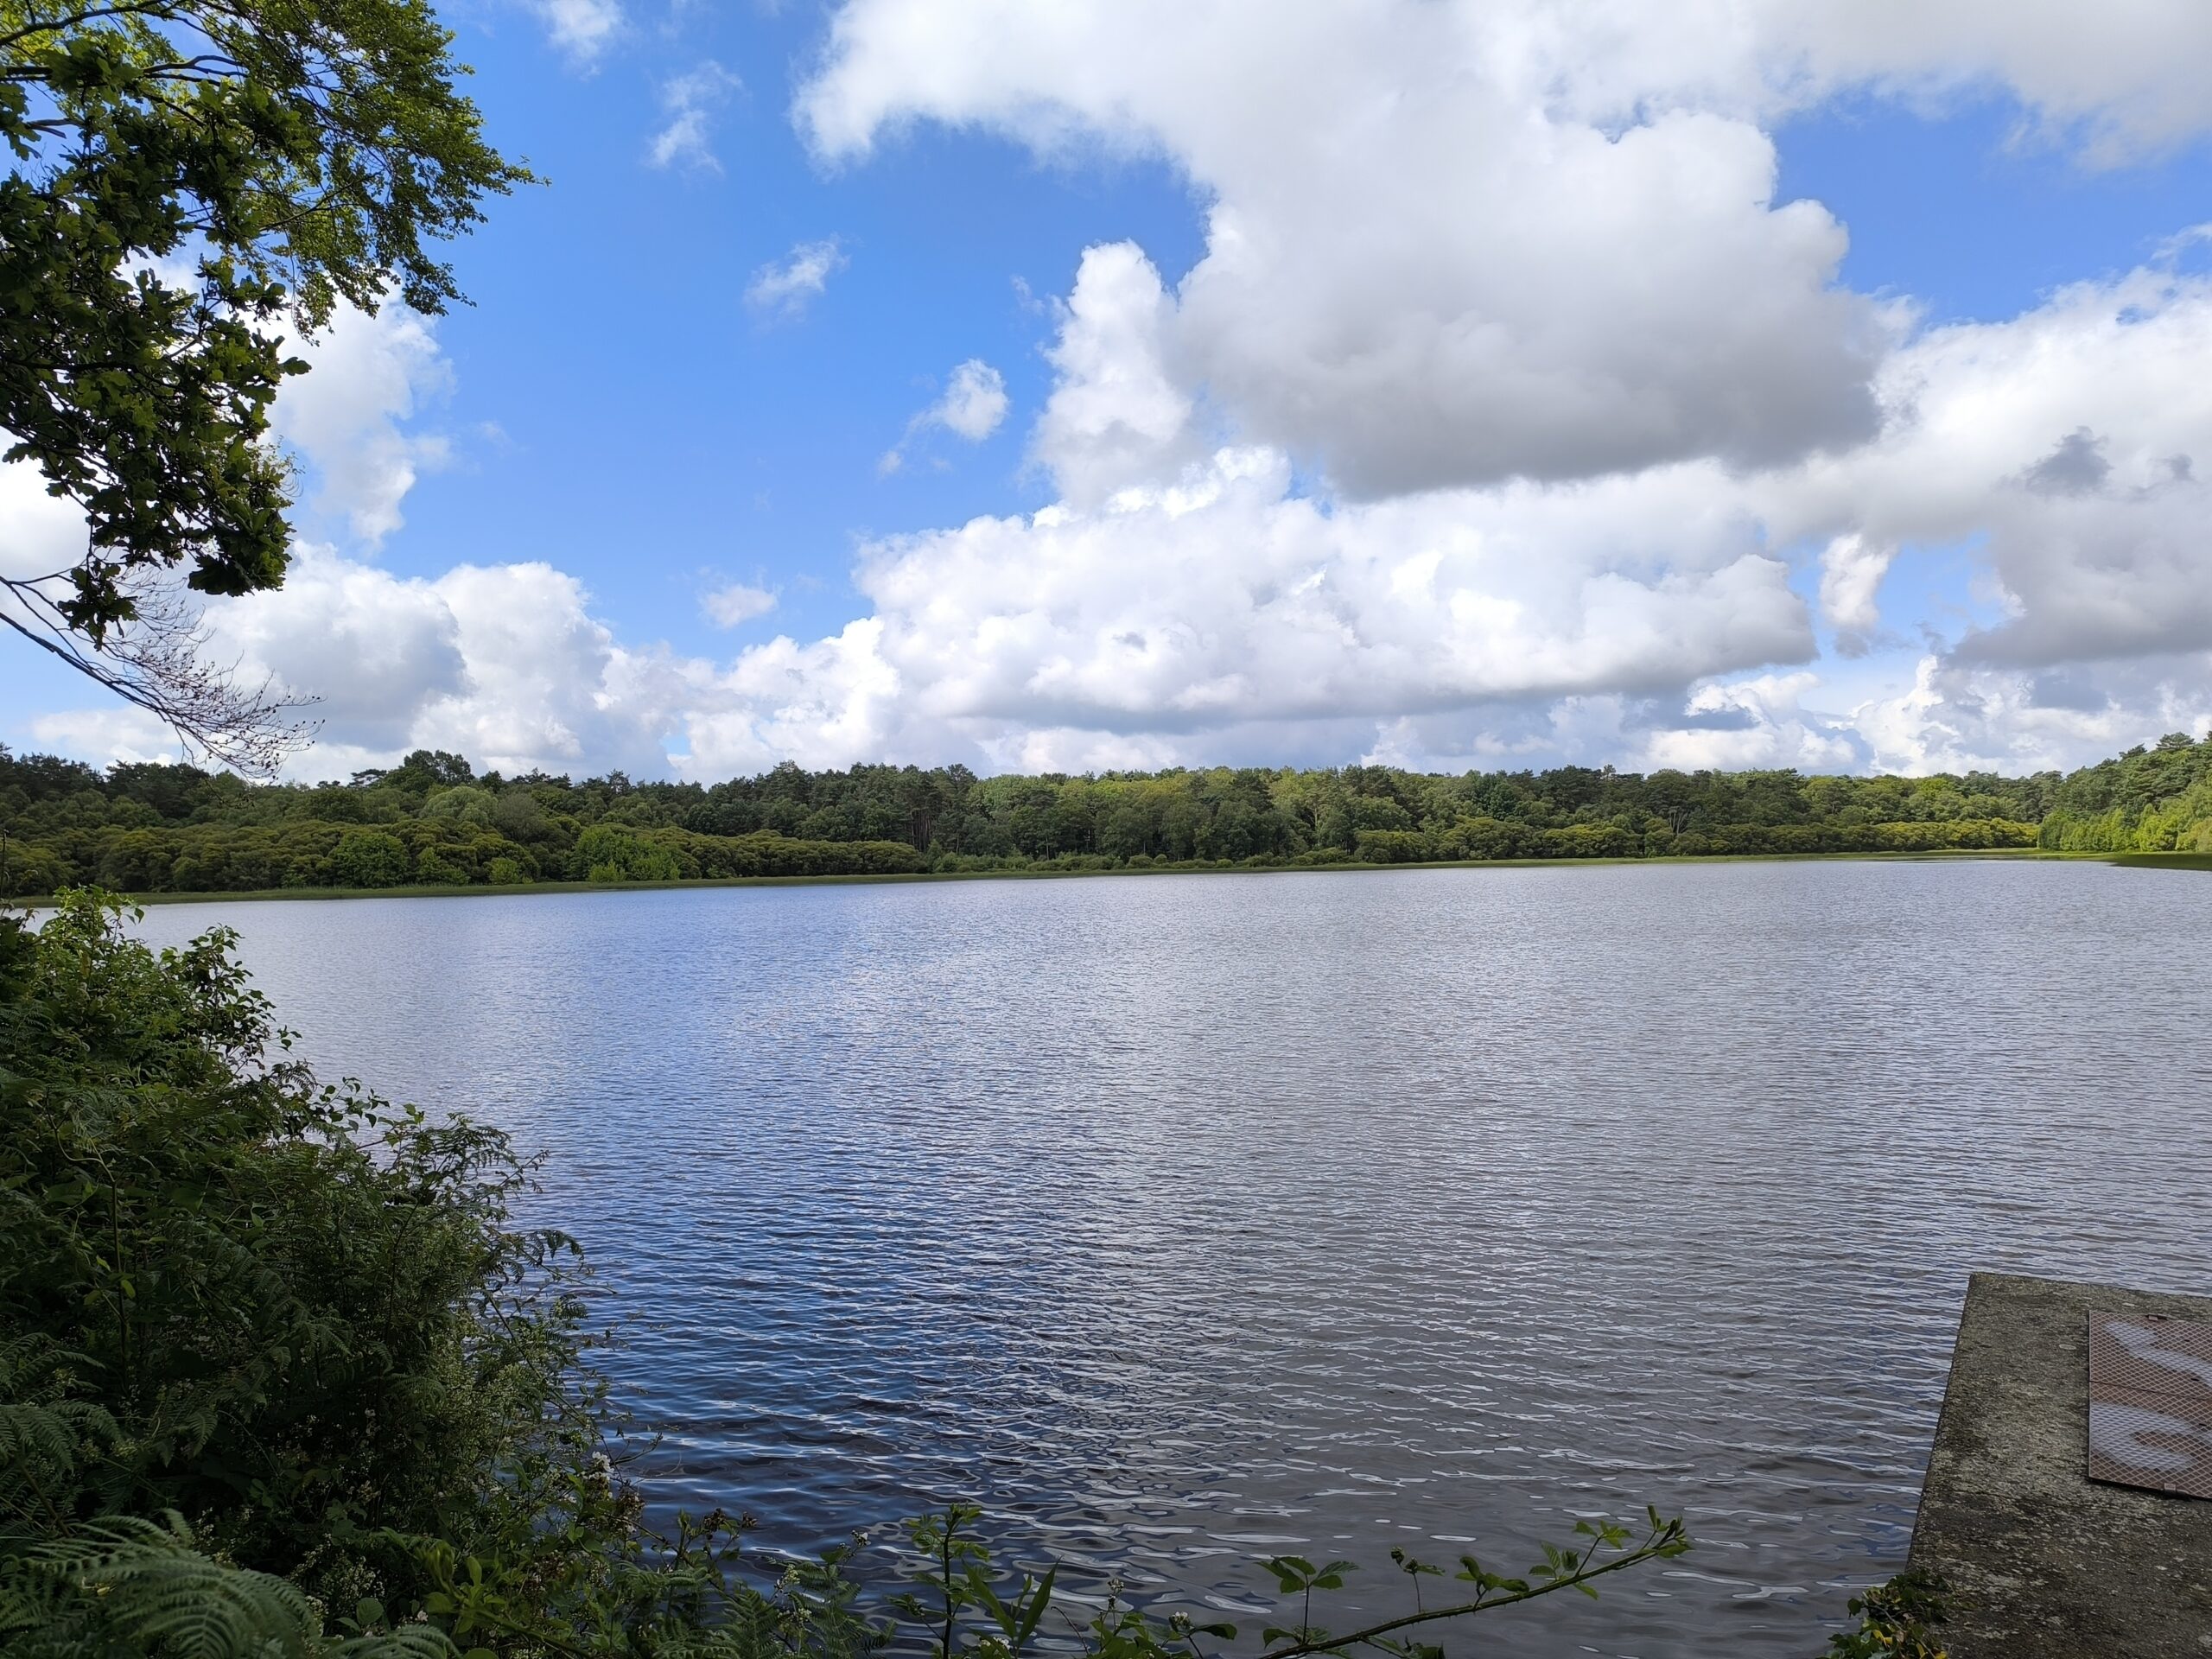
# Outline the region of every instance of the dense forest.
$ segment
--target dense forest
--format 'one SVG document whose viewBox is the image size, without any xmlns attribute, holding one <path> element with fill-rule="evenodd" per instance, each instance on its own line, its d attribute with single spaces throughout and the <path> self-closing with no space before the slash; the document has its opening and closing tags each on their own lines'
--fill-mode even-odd
<svg viewBox="0 0 2212 1659">
<path fill-rule="evenodd" d="M 1580 767 L 1433 776 L 1375 766 L 1313 771 L 1241 769 L 980 778 L 965 768 L 868 766 L 814 773 L 792 766 L 713 785 L 477 772 L 460 755 L 418 750 L 396 769 L 359 772 L 346 784 L 257 785 L 183 765 L 137 763 L 97 770 L 53 756 L 0 754 L 0 893 L 22 897 L 80 883 L 135 893 L 1045 870 L 2023 848 L 2089 851 L 2212 851 L 2212 744 L 2177 734 L 2069 775 L 1803 776 L 1793 771 L 1628 772 Z"/>
</svg>

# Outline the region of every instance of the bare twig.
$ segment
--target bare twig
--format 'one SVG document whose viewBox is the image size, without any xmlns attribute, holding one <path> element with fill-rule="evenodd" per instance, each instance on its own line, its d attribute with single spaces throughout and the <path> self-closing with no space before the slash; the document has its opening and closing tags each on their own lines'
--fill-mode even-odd
<svg viewBox="0 0 2212 1659">
<path fill-rule="evenodd" d="M 60 613 L 52 579 L 0 579 L 0 622 L 126 702 L 155 715 L 175 732 L 186 748 L 251 776 L 272 777 L 288 756 L 311 741 L 317 724 L 295 716 L 315 700 L 289 695 L 269 676 L 257 683 L 242 683 L 235 663 L 226 666 L 206 655 L 210 636 L 200 611 L 172 583 L 143 577 L 132 584 L 133 614 L 94 645 L 71 627 Z"/>
</svg>

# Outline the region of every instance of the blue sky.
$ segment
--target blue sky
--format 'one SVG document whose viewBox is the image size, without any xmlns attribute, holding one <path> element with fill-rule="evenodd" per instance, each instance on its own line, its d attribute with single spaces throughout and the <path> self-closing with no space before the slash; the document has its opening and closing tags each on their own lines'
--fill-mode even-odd
<svg viewBox="0 0 2212 1659">
<path fill-rule="evenodd" d="M 789 119 L 795 74 L 820 50 L 823 21 L 816 9 L 693 8 L 674 29 L 637 25 L 583 73 L 520 12 L 452 14 L 493 134 L 550 181 L 503 203 L 456 257 L 473 306 L 439 325 L 456 386 L 442 423 L 461 432 L 498 430 L 465 445 L 466 462 L 419 485 L 384 556 L 392 569 L 426 575 L 486 555 L 545 558 L 588 582 L 601 614 L 626 634 L 703 652 L 728 643 L 698 613 L 696 593 L 715 580 L 764 581 L 780 594 L 771 628 L 826 632 L 855 613 L 848 575 L 856 539 L 1046 504 L 1051 489 L 1024 467 L 1024 422 L 1049 389 L 1050 300 L 1065 291 L 1086 245 L 1134 238 L 1169 268 L 1188 268 L 1203 244 L 1192 190 L 1160 162 L 1052 167 L 1001 138 L 922 130 L 868 164 L 827 168 L 810 156 Z M 876 467 L 960 362 L 979 357 L 1001 371 L 1017 415 L 984 442 L 931 442 L 894 477 Z M 663 88 L 705 60 L 743 83 L 711 110 L 710 156 L 652 167 L 649 146 L 669 123 Z M 798 245 L 835 238 L 845 263 L 798 316 L 760 315 L 743 302 L 747 279 Z"/>
<path fill-rule="evenodd" d="M 1058 17 L 969 0 L 925 8 L 475 0 L 446 10 L 494 140 L 549 181 L 501 202 L 454 257 L 472 305 L 423 327 L 402 315 L 340 321 L 287 433 L 303 464 L 297 591 L 212 616 L 212 645 L 321 699 L 324 738 L 295 771 L 337 773 L 426 741 L 499 764 L 719 775 L 774 761 L 962 760 L 982 768 L 1175 763 L 1772 764 L 1834 769 L 2069 765 L 2212 715 L 2196 486 L 2212 465 L 2204 347 L 2212 87 L 2197 7 L 2148 5 L 2088 42 L 2078 6 L 1689 8 L 1681 68 L 1628 8 L 1346 6 L 1069 8 Z M 103 760 L 162 751 L 162 734 L 20 649 L 0 652 L 0 741 Z M 780 306 L 747 294 L 811 247 L 823 280 Z M 961 374 L 990 395 L 955 422 L 926 414 Z M 2077 431 L 2087 483 L 2036 471 Z M 707 599 L 754 589 L 728 627 Z"/>
</svg>

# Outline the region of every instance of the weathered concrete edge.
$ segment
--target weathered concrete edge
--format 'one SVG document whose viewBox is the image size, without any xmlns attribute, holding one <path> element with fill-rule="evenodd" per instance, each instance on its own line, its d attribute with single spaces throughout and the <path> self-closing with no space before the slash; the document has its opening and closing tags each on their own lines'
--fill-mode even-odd
<svg viewBox="0 0 2212 1659">
<path fill-rule="evenodd" d="M 2087 1317 L 2090 1310 L 2212 1320 L 2212 1298 L 2006 1274 L 1975 1274 L 1969 1285 L 1912 1542 L 1910 1565 L 1942 1573 L 1955 1586 L 1955 1617 L 1944 1632 L 1953 1659 L 2202 1659 L 2212 1655 L 2212 1503 L 2090 1482 L 2086 1476 Z"/>
</svg>

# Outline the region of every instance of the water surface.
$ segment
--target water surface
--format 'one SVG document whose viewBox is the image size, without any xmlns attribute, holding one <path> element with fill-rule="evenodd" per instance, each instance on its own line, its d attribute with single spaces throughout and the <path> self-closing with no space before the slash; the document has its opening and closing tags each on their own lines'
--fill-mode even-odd
<svg viewBox="0 0 2212 1659">
<path fill-rule="evenodd" d="M 171 941 L 222 919 L 321 1070 L 499 1122 L 550 1159 L 537 1213 L 582 1236 L 630 1334 L 612 1366 L 625 1394 L 670 1432 L 648 1466 L 662 1496 L 753 1510 L 771 1543 L 804 1550 L 956 1494 L 983 1500 L 1021 1550 L 1192 1605 L 1254 1607 L 1255 1556 L 1291 1549 L 1370 1562 L 1351 1604 L 1396 1607 L 1392 1545 L 1447 1561 L 1469 1548 L 1513 1569 L 1586 1513 L 1685 1511 L 1699 1548 L 1583 1603 L 1484 1620 L 1485 1654 L 1815 1654 L 1848 1591 L 1900 1567 L 1967 1273 L 1986 1267 L 2202 1291 L 2212 1274 L 2212 992 L 2197 964 L 2212 929 L 2212 877 L 2075 863 L 1938 861 L 1632 866 L 674 891 L 179 906 L 149 912 L 145 932 Z"/>
</svg>

